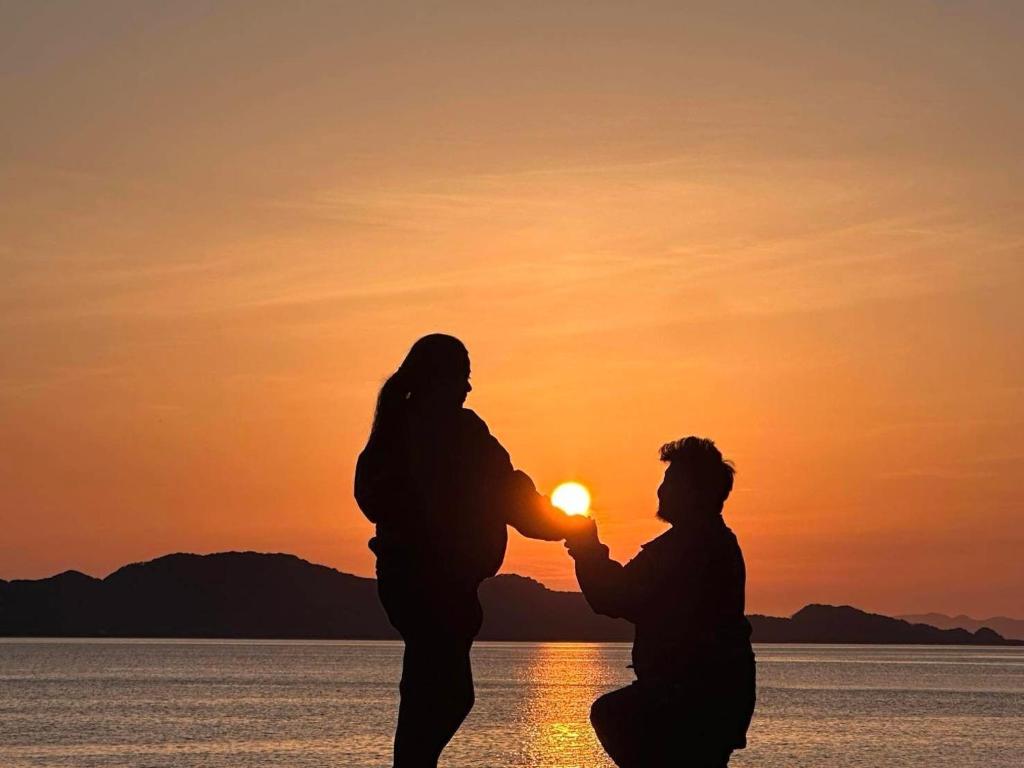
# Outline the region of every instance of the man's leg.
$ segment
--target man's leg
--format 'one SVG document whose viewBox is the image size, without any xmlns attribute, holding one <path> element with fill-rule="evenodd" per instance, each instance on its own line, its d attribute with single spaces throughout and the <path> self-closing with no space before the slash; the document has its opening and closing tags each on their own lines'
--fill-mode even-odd
<svg viewBox="0 0 1024 768">
<path fill-rule="evenodd" d="M 428 640 L 407 640 L 403 662 L 403 672 L 400 686 L 401 700 L 395 738 L 394 768 L 435 768 L 440 755 L 472 708 L 474 701 L 473 683 L 469 653 L 472 640 L 432 638 Z"/>
<path fill-rule="evenodd" d="M 642 695 L 637 686 L 633 685 L 606 694 L 595 701 L 591 709 L 590 719 L 599 740 L 607 753 L 619 768 L 649 768 L 646 759 L 650 747 L 648 729 L 645 722 Z"/>
<path fill-rule="evenodd" d="M 665 765 L 672 765 L 685 766 L 689 768 L 727 768 L 732 751 L 731 749 L 721 749 L 712 747 L 706 748 L 698 747 L 687 755 L 683 757 L 681 762 L 666 762 Z"/>
<path fill-rule="evenodd" d="M 591 708 L 591 721 L 599 740 L 618 768 L 727 768 L 732 749 L 716 746 L 722 742 L 717 734 L 695 721 L 693 711 L 674 702 L 659 697 L 635 683 L 627 687 L 614 691 L 598 699 Z"/>
<path fill-rule="evenodd" d="M 649 702 L 647 719 L 657 737 L 651 740 L 652 750 L 648 763 L 653 768 L 669 767 L 676 768 L 724 768 L 728 765 L 732 751 L 730 730 L 721 728 L 726 714 L 715 708 L 714 702 L 706 699 L 691 701 L 673 701 L 671 697 L 663 698 L 658 697 Z"/>
</svg>

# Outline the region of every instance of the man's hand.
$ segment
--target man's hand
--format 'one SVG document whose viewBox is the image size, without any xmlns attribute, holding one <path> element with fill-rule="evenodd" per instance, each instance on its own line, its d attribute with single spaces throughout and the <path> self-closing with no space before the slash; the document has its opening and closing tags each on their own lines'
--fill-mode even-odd
<svg viewBox="0 0 1024 768">
<path fill-rule="evenodd" d="M 600 544 L 598 536 L 596 523 L 591 518 L 580 515 L 568 516 L 564 524 L 565 546 L 570 550 L 570 554 L 576 550 L 590 549 Z"/>
</svg>

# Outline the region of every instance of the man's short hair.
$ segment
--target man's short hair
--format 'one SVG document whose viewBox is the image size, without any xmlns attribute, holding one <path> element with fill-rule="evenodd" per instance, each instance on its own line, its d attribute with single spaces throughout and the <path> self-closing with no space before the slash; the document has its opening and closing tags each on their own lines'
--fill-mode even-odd
<svg viewBox="0 0 1024 768">
<path fill-rule="evenodd" d="M 663 445 L 660 450 L 660 457 L 662 461 L 669 463 L 670 469 L 676 469 L 685 473 L 695 485 L 699 496 L 709 504 L 721 508 L 733 488 L 735 468 L 732 462 L 725 459 L 712 440 L 694 436 L 689 436 Z"/>
</svg>

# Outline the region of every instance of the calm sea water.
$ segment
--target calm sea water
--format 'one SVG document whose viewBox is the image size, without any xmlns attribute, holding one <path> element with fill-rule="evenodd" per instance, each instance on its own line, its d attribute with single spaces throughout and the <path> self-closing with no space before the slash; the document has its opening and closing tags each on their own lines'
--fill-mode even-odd
<svg viewBox="0 0 1024 768">
<path fill-rule="evenodd" d="M 402 646 L 383 642 L 279 642 L 88 640 L 0 640 L 0 764 L 1 768 L 111 766 L 205 768 L 249 766 L 377 768 L 388 764 Z M 881 768 L 1019 768 L 1024 765 L 1024 648 L 789 646 L 758 646 L 759 702 L 747 750 L 736 754 L 731 765 L 764 768 Z M 627 644 L 479 644 L 473 652 L 478 704 L 441 761 L 450 768 L 606 768 L 610 766 L 586 721 L 590 704 L 599 694 L 630 681 Z"/>
</svg>

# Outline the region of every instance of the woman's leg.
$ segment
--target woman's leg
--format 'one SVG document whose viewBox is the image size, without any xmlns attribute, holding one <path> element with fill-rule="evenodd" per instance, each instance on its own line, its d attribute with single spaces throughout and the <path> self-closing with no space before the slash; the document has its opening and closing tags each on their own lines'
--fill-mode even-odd
<svg viewBox="0 0 1024 768">
<path fill-rule="evenodd" d="M 469 649 L 483 619 L 475 581 L 457 581 L 418 571 L 385 572 L 378 560 L 378 588 L 382 603 L 392 624 L 402 634 L 405 644 L 400 692 L 401 698 L 395 737 L 394 768 L 434 768 L 440 755 L 474 705 L 474 693 Z"/>
<path fill-rule="evenodd" d="M 470 657 L 471 640 L 444 638 L 407 639 L 403 663 L 403 672 L 400 686 L 401 700 L 395 738 L 394 768 L 435 768 L 441 753 L 458 729 L 473 706 L 474 694 Z"/>
</svg>

